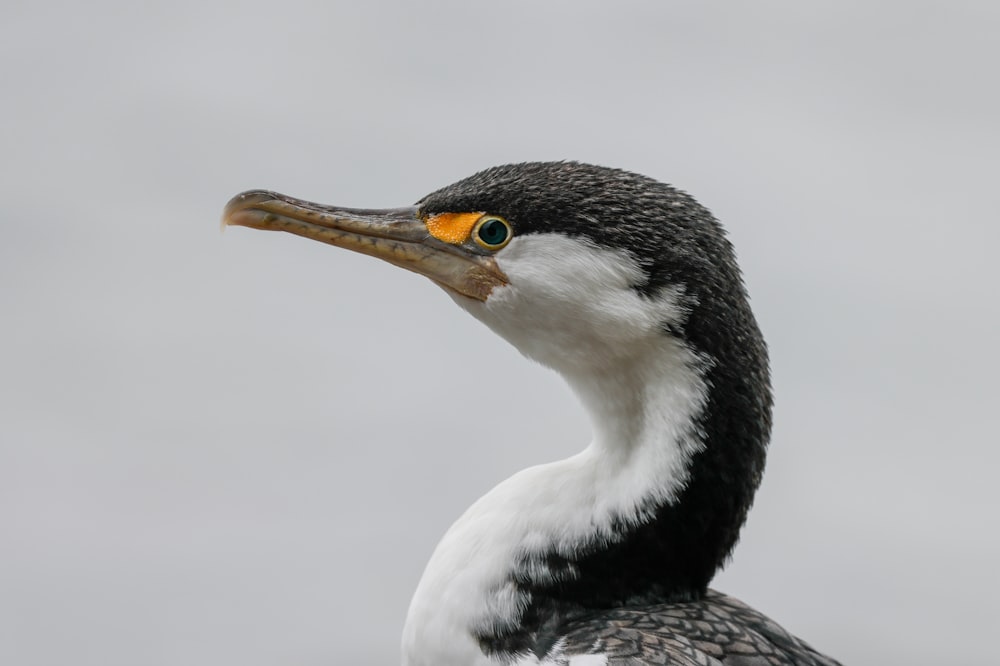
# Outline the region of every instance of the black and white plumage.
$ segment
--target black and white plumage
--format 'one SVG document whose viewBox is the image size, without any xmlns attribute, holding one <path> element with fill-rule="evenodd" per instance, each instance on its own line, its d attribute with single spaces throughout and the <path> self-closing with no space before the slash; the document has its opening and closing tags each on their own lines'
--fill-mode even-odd
<svg viewBox="0 0 1000 666">
<path fill-rule="evenodd" d="M 455 522 L 436 548 L 412 600 L 403 635 L 403 662 L 406 666 L 516 664 L 623 665 L 630 664 L 835 664 L 740 602 L 707 589 L 709 583 L 734 546 L 762 474 L 771 422 L 771 397 L 766 348 L 750 308 L 732 248 L 714 217 L 685 193 L 648 178 L 623 171 L 571 162 L 517 164 L 492 168 L 428 195 L 413 208 L 372 211 L 323 206 L 257 190 L 233 198 L 224 215 L 228 224 L 283 230 L 373 255 L 433 278 L 460 305 L 531 358 L 560 372 L 592 416 L 595 440 L 577 456 L 521 471 L 486 494 Z"/>
</svg>

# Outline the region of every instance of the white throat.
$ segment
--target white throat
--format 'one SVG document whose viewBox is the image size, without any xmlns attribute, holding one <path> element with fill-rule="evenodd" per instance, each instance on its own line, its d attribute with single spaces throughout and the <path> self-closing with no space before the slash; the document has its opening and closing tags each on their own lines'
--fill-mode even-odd
<svg viewBox="0 0 1000 666">
<path fill-rule="evenodd" d="M 404 666 L 483 666 L 494 663 L 481 650 L 475 636 L 516 627 L 530 598 L 513 582 L 512 573 L 541 584 L 554 577 L 541 555 L 554 553 L 572 559 L 581 547 L 614 542 L 616 525 L 645 522 L 654 506 L 674 501 L 686 482 L 690 457 L 703 446 L 696 422 L 707 401 L 706 361 L 663 330 L 663 325 L 684 322 L 678 291 L 667 290 L 655 298 L 643 297 L 631 287 L 642 277 L 638 267 L 626 255 L 558 236 L 541 236 L 519 246 L 516 238 L 497 258 L 512 283 L 496 291 L 485 304 L 457 298 L 459 303 L 530 356 L 560 371 L 580 398 L 593 421 L 594 440 L 583 452 L 561 461 L 528 468 L 507 479 L 472 505 L 450 528 L 434 551 L 412 600 L 403 634 L 402 654 Z M 582 308 L 590 310 L 573 329 Z M 539 276 L 539 267 L 551 267 Z"/>
</svg>

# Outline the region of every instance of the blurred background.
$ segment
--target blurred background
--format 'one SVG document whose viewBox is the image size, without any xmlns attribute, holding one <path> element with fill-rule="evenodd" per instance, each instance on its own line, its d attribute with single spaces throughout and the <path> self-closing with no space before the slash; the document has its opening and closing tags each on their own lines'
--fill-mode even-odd
<svg viewBox="0 0 1000 666">
<path fill-rule="evenodd" d="M 374 260 L 288 235 L 218 229 L 221 206 L 240 190 L 262 187 L 309 199 L 358 207 L 397 207 L 484 167 L 512 161 L 575 159 L 635 170 L 692 192 L 729 227 L 771 352 L 778 405 L 768 472 L 735 557 L 713 586 L 744 599 L 845 664 L 979 664 L 1000 619 L 996 409 L 1000 310 L 997 303 L 1000 5 L 990 2 L 381 2 L 12 2 L 0 12 L 0 664 L 100 666 L 394 664 L 408 600 L 431 550 L 448 525 L 480 494 L 519 468 L 573 454 L 590 440 L 585 417 L 557 376 L 524 360 L 427 280 Z M 509 418 L 493 418 L 499 400 Z"/>
</svg>

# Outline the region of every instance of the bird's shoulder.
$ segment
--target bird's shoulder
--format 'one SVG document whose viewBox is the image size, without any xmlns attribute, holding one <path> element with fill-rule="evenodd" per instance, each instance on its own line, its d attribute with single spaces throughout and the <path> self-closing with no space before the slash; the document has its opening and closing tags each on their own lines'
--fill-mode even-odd
<svg viewBox="0 0 1000 666">
<path fill-rule="evenodd" d="M 817 652 L 767 617 L 736 599 L 710 589 L 704 597 L 696 601 L 610 609 L 578 617 L 562 625 L 557 636 L 549 636 L 552 646 L 542 664 L 557 666 L 639 666 L 654 665 L 691 666 L 839 666 L 838 662 Z"/>
</svg>

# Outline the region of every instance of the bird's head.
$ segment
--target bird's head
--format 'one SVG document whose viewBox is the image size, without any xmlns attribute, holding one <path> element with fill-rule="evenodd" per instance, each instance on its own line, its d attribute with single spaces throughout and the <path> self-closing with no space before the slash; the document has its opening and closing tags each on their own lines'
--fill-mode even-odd
<svg viewBox="0 0 1000 666">
<path fill-rule="evenodd" d="M 698 340 L 698 328 L 725 317 L 727 327 L 745 327 L 749 312 L 731 248 L 716 220 L 688 195 L 658 181 L 624 171 L 572 162 L 520 163 L 490 168 L 426 196 L 413 207 L 382 210 L 363 210 L 316 204 L 265 191 L 249 191 L 230 200 L 223 217 L 226 224 L 285 231 L 374 256 L 431 278 L 448 292 L 456 302 L 532 358 L 565 373 L 640 359 L 647 348 L 669 338 L 690 344 L 697 353 L 713 358 L 720 352 L 714 339 Z"/>
</svg>

